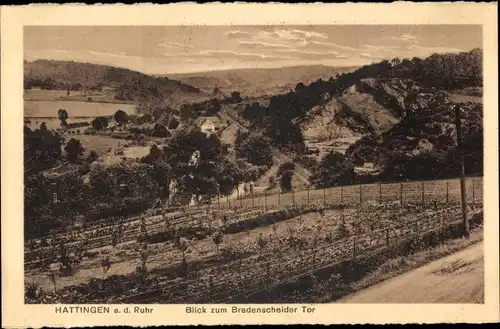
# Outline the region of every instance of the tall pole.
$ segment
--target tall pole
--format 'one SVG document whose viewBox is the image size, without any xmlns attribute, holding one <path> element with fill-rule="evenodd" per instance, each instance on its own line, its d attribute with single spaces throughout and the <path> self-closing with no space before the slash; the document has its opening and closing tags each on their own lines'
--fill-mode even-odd
<svg viewBox="0 0 500 329">
<path fill-rule="evenodd" d="M 450 203 L 449 202 L 449 181 L 446 181 L 446 204 Z"/>
<path fill-rule="evenodd" d="M 464 155 L 461 138 L 462 138 L 460 111 L 460 107 L 455 104 L 455 121 L 457 136 L 457 147 L 459 152 L 460 158 L 460 163 L 461 175 L 460 179 L 461 197 L 462 208 L 463 226 L 464 231 L 463 235 L 468 238 L 469 236 L 469 224 L 467 216 L 466 190 L 465 181 L 465 172 L 464 159 Z"/>
<path fill-rule="evenodd" d="M 425 188 L 424 183 L 422 180 L 421 186 L 421 190 L 422 204 L 426 203 L 425 202 Z"/>
<path fill-rule="evenodd" d="M 379 184 L 379 202 L 381 205 L 382 201 L 382 186 L 380 182 Z"/>
<path fill-rule="evenodd" d="M 359 187 L 359 202 L 361 206 L 362 204 L 362 184 L 360 184 Z"/>
</svg>

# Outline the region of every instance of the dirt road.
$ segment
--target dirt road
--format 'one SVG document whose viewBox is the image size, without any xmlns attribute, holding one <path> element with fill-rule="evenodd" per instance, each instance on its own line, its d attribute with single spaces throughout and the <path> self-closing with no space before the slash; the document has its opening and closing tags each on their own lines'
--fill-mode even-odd
<svg viewBox="0 0 500 329">
<path fill-rule="evenodd" d="M 484 262 L 483 241 L 462 251 L 433 262 L 414 270 L 393 278 L 344 298 L 338 301 L 342 303 L 484 303 Z"/>
</svg>

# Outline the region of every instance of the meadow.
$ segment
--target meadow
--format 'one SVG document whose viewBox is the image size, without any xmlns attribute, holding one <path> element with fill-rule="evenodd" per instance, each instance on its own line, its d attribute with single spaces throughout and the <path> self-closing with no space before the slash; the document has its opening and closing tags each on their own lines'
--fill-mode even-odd
<svg viewBox="0 0 500 329">
<path fill-rule="evenodd" d="M 83 117 L 93 118 L 99 116 L 112 116 L 118 110 L 122 110 L 130 114 L 136 114 L 136 107 L 132 104 L 121 104 L 80 101 L 48 101 L 44 100 L 34 101 L 24 100 L 24 116 L 30 118 L 50 118 L 57 117 L 57 113 L 58 109 L 65 109 L 68 113 L 70 118 L 73 117 L 78 117 L 85 118 Z"/>
</svg>

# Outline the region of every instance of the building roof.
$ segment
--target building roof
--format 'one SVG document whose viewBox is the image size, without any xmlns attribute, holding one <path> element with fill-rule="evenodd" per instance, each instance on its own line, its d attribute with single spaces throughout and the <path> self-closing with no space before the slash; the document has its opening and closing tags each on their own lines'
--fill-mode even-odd
<svg viewBox="0 0 500 329">
<path fill-rule="evenodd" d="M 220 125 L 220 121 L 218 117 L 214 116 L 209 117 L 201 116 L 196 119 L 195 124 L 196 126 L 201 127 L 207 121 L 208 121 L 212 122 L 215 126 L 219 126 Z"/>
</svg>

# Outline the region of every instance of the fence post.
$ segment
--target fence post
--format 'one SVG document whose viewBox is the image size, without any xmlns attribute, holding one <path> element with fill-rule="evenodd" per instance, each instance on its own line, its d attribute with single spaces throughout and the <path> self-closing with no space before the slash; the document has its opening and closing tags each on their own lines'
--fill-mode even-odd
<svg viewBox="0 0 500 329">
<path fill-rule="evenodd" d="M 324 187 L 323 190 L 323 202 L 324 200 L 323 204 L 326 205 L 326 187 Z"/>
<path fill-rule="evenodd" d="M 293 187 L 292 188 L 292 204 L 294 207 L 295 203 L 295 195 Z"/>
<path fill-rule="evenodd" d="M 422 201 L 422 204 L 424 204 L 425 200 L 425 196 L 424 187 L 424 185 L 425 187 L 424 182 L 422 182 L 421 185 Z"/>
<path fill-rule="evenodd" d="M 254 208 L 254 193 L 252 190 L 252 208 Z"/>
<path fill-rule="evenodd" d="M 403 201 L 403 184 L 401 181 L 400 186 L 400 204 L 402 207 Z"/>
<path fill-rule="evenodd" d="M 361 206 L 362 204 L 362 184 L 360 184 L 359 187 L 359 202 Z"/>
<path fill-rule="evenodd" d="M 231 209 L 230 199 L 229 198 L 229 194 L 228 196 L 227 194 L 226 199 L 228 206 L 228 208 Z"/>
<path fill-rule="evenodd" d="M 240 208 L 244 207 L 243 206 L 242 202 L 243 198 L 241 196 L 240 199 Z"/>
<path fill-rule="evenodd" d="M 220 210 L 220 194 L 217 195 L 217 201 L 218 207 Z"/>
<path fill-rule="evenodd" d="M 352 260 L 355 260 L 356 258 L 356 236 L 354 236 L 353 239 L 353 245 Z"/>
<path fill-rule="evenodd" d="M 473 177 L 472 180 L 472 205 L 475 206 L 475 181 Z"/>
<path fill-rule="evenodd" d="M 444 230 L 443 216 L 439 216 L 440 218 L 440 236 L 441 234 L 440 238 L 441 242 L 443 240 Z"/>
<path fill-rule="evenodd" d="M 379 183 L 379 202 L 381 205 L 382 201 L 382 185 L 383 184 Z"/>
<path fill-rule="evenodd" d="M 447 179 L 446 184 L 446 204 L 450 203 L 449 202 L 449 182 Z"/>
</svg>

